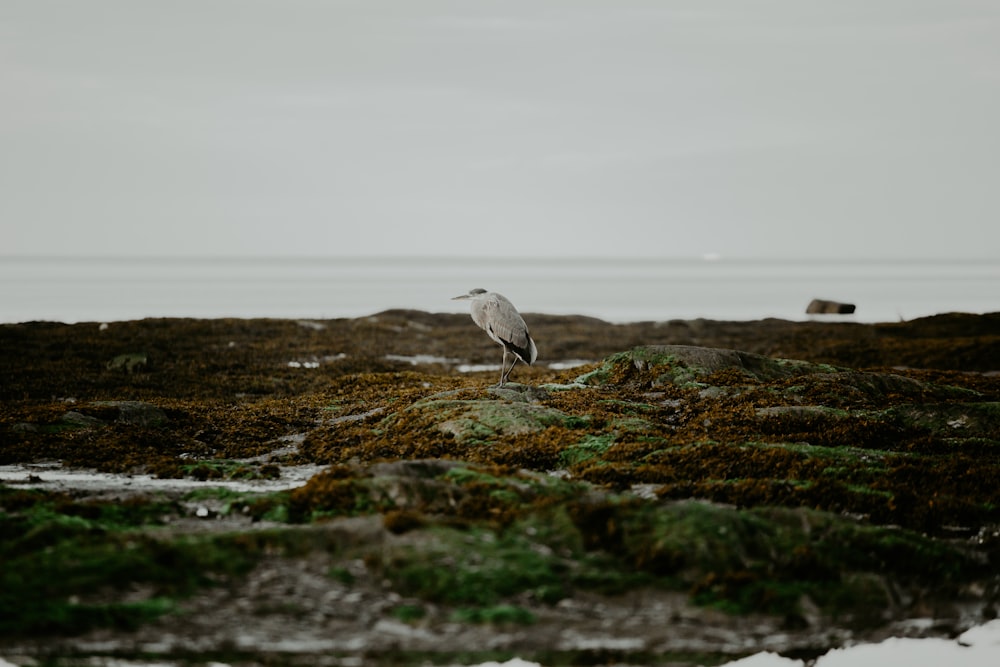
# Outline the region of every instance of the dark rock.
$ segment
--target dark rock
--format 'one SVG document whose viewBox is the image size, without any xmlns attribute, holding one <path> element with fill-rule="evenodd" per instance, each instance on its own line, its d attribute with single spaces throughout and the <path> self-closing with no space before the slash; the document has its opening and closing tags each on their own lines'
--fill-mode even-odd
<svg viewBox="0 0 1000 667">
<path fill-rule="evenodd" d="M 807 307 L 806 314 L 853 314 L 856 309 L 855 304 L 851 304 L 832 301 L 819 299 L 813 299 Z"/>
<path fill-rule="evenodd" d="M 422 459 L 420 460 L 405 460 L 386 462 L 375 464 L 370 467 L 370 473 L 375 476 L 390 477 L 409 477 L 427 479 L 433 479 L 446 473 L 454 468 L 462 467 L 463 463 L 459 461 L 440 459 Z"/>
<path fill-rule="evenodd" d="M 138 426 L 149 427 L 162 426 L 170 421 L 165 412 L 154 405 L 140 401 L 97 401 L 95 405 L 118 408 L 117 422 Z"/>
<path fill-rule="evenodd" d="M 59 418 L 58 423 L 64 425 L 83 428 L 102 425 L 104 423 L 101 419 L 74 411 L 68 411 Z"/>
</svg>

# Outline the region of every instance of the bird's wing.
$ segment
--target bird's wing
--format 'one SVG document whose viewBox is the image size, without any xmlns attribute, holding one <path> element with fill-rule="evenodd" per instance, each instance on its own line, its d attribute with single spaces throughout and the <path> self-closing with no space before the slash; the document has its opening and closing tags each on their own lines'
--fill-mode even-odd
<svg viewBox="0 0 1000 667">
<path fill-rule="evenodd" d="M 476 322 L 481 326 L 496 340 L 508 346 L 526 363 L 531 364 L 537 355 L 526 324 L 512 303 L 501 295 L 495 295 L 496 298 L 490 298 L 483 301 L 483 307 L 480 315 L 482 322 L 477 318 Z"/>
</svg>

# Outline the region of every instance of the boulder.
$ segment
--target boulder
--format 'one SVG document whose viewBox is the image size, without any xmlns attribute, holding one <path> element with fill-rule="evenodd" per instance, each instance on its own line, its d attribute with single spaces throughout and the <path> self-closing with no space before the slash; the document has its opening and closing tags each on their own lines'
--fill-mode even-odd
<svg viewBox="0 0 1000 667">
<path fill-rule="evenodd" d="M 813 299 L 806 308 L 806 314 L 853 314 L 856 309 L 855 304 L 851 304 L 819 299 Z"/>
<path fill-rule="evenodd" d="M 104 366 L 110 371 L 123 371 L 129 374 L 146 371 L 148 363 L 148 355 L 143 352 L 120 354 L 109 361 Z"/>
</svg>

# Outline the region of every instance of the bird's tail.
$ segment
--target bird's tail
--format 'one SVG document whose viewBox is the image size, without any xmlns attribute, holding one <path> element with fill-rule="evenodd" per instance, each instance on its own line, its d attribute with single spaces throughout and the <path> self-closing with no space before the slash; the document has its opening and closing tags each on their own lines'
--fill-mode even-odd
<svg viewBox="0 0 1000 667">
<path fill-rule="evenodd" d="M 537 349 L 535 344 L 533 340 L 529 334 L 528 338 L 529 350 L 529 358 L 527 362 L 529 366 L 533 364 L 537 358 Z"/>
</svg>

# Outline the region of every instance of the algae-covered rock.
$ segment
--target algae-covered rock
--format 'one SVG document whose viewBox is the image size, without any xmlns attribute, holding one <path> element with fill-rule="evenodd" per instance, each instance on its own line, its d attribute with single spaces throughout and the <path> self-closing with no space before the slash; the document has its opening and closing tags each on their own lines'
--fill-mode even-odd
<svg viewBox="0 0 1000 667">
<path fill-rule="evenodd" d="M 69 427 L 86 428 L 99 426 L 105 423 L 99 418 L 76 411 L 68 411 L 59 418 L 57 424 Z"/>
<path fill-rule="evenodd" d="M 135 352 L 117 355 L 106 363 L 107 370 L 114 371 L 122 371 L 129 374 L 137 373 L 146 370 L 149 362 L 148 354 L 144 352 Z"/>
<path fill-rule="evenodd" d="M 947 404 L 910 404 L 891 408 L 886 411 L 886 416 L 898 420 L 901 424 L 926 430 L 941 436 L 953 438 L 988 438 L 994 441 L 1000 452 L 1000 402 L 964 402 Z"/>
<path fill-rule="evenodd" d="M 712 374 L 727 370 L 736 370 L 749 380 L 764 381 L 786 378 L 805 374 L 835 371 L 833 367 L 786 359 L 773 359 L 760 355 L 736 350 L 720 349 L 682 345 L 654 345 L 638 347 L 609 357 L 600 368 L 577 378 L 578 382 L 585 384 L 602 384 L 641 380 L 656 386 L 669 383 L 680 386 L 702 386 L 700 380 Z"/>
<path fill-rule="evenodd" d="M 406 408 L 409 417 L 422 414 L 436 424 L 436 428 L 442 433 L 453 436 L 459 443 L 478 443 L 494 441 L 503 436 L 514 436 L 542 431 L 550 426 L 567 425 L 573 421 L 572 417 L 562 411 L 543 405 L 518 401 L 483 399 L 462 400 L 450 399 L 434 399 L 418 402 Z M 394 419 L 390 417 L 383 423 L 387 429 L 393 428 Z"/>
</svg>

